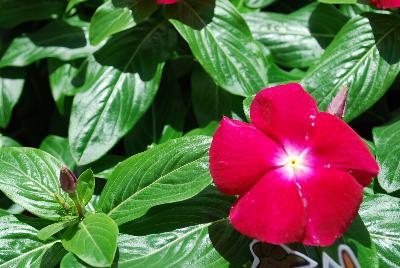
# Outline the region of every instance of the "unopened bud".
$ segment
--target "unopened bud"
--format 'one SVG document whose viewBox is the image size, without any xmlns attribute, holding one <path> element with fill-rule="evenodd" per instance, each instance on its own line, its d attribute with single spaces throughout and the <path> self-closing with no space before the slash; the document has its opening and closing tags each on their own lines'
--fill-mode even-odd
<svg viewBox="0 0 400 268">
<path fill-rule="evenodd" d="M 77 178 L 73 172 L 67 168 L 68 167 L 62 166 L 60 172 L 60 182 L 62 190 L 68 193 L 73 193 L 76 191 L 77 179 Z"/>
<path fill-rule="evenodd" d="M 345 114 L 347 102 L 348 94 L 348 90 L 347 86 L 345 86 L 341 89 L 340 89 L 336 96 L 334 98 L 329 105 L 327 109 L 327 112 L 340 118 L 343 118 Z"/>
</svg>

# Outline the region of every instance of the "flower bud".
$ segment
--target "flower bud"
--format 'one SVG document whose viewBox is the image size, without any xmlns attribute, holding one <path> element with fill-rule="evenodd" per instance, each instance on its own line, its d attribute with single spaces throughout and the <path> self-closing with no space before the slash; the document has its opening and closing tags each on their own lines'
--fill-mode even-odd
<svg viewBox="0 0 400 268">
<path fill-rule="evenodd" d="M 327 109 L 327 112 L 340 118 L 343 118 L 345 114 L 347 102 L 348 94 L 348 90 L 347 86 L 345 86 L 341 89 L 340 89 L 336 96 L 334 98 L 329 105 Z"/>
<path fill-rule="evenodd" d="M 62 190 L 68 193 L 74 193 L 76 189 L 77 182 L 77 178 L 73 172 L 67 168 L 68 167 L 62 166 L 60 172 L 60 182 Z"/>
</svg>

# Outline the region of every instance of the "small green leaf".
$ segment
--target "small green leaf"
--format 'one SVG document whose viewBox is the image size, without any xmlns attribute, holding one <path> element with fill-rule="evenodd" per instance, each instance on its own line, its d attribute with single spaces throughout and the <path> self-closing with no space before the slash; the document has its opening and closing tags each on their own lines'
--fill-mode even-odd
<svg viewBox="0 0 400 268">
<path fill-rule="evenodd" d="M 91 199 L 94 193 L 95 181 L 93 173 L 91 169 L 88 169 L 79 176 L 76 191 L 78 195 L 78 197 L 82 205 L 86 205 Z"/>
<path fill-rule="evenodd" d="M 20 145 L 18 142 L 11 138 L 6 136 L 3 136 L 1 133 L 0 136 L 0 148 L 7 147 L 21 147 L 21 143 Z"/>
<path fill-rule="evenodd" d="M 44 151 L 52 155 L 62 162 L 72 170 L 76 168 L 76 164 L 71 154 L 69 144 L 67 139 L 63 137 L 52 135 L 50 135 L 45 138 L 42 142 L 39 148 Z"/>
<path fill-rule="evenodd" d="M 400 190 L 400 163 L 398 157 L 400 153 L 400 121 L 396 121 L 391 123 L 384 126 L 373 128 L 373 134 L 374 142 L 376 149 L 376 155 L 378 163 L 380 167 L 380 171 L 378 175 L 378 179 L 379 183 L 384 190 L 390 193 Z"/>
<path fill-rule="evenodd" d="M 169 203 L 183 200 L 192 197 L 207 186 L 211 181 L 208 166 L 208 151 L 210 144 L 210 138 L 203 136 L 196 136 L 192 137 L 180 138 L 156 146 L 142 153 L 129 158 L 117 166 L 108 180 L 106 185 L 101 195 L 100 200 L 98 205 L 99 209 L 106 213 L 119 224 L 124 223 L 144 215 L 150 208 L 160 204 Z"/>
<path fill-rule="evenodd" d="M 89 32 L 90 34 L 90 40 L 92 44 L 98 44 L 105 39 L 114 34 L 130 28 L 143 21 L 155 11 L 158 7 L 155 1 L 131 0 L 107 0 L 104 4 L 99 7 L 91 19 Z"/>
<path fill-rule="evenodd" d="M 79 4 L 80 3 L 87 1 L 88 0 L 69 0 L 68 2 L 67 9 L 65 10 L 69 11 L 75 6 Z"/>
<path fill-rule="evenodd" d="M 18 69 L 14 69 L 8 68 L 10 69 L 4 69 L 0 70 L 0 127 L 5 128 L 7 127 L 11 118 L 12 112 L 14 107 L 17 103 L 22 93 L 25 80 L 25 71 Z"/>
<path fill-rule="evenodd" d="M 37 149 L 17 147 L 0 148 L 0 190 L 6 194 L 6 196 L 29 211 L 34 214 L 41 217 L 53 220 L 58 219 L 65 213 L 54 197 L 54 193 L 61 195 L 66 200 L 70 200 L 68 196 L 61 191 L 59 180 L 59 173 L 62 163 L 51 155 Z"/>
<path fill-rule="evenodd" d="M 202 128 L 197 128 L 192 130 L 185 134 L 186 137 L 191 136 L 202 136 L 200 135 L 208 136 L 212 137 L 214 134 L 216 130 L 219 125 L 219 122 L 213 121 L 209 123 L 209 124 Z"/>
<path fill-rule="evenodd" d="M 98 267 L 107 267 L 111 265 L 113 261 L 116 252 L 117 246 L 118 227 L 113 220 L 106 215 L 101 213 L 96 214 L 90 214 L 85 217 L 83 221 L 79 223 L 79 225 L 68 228 L 64 234 L 62 239 L 62 243 L 65 248 L 76 255 L 81 259 L 90 265 Z"/>
<path fill-rule="evenodd" d="M 79 222 L 79 218 L 74 218 L 66 221 L 58 222 L 47 226 L 43 228 L 39 231 L 37 235 L 39 239 L 44 241 L 50 238 L 50 237 L 66 228 Z"/>
<path fill-rule="evenodd" d="M 88 268 L 89 266 L 80 260 L 71 253 L 69 253 L 65 255 L 61 261 L 60 266 L 60 268 Z"/>
</svg>

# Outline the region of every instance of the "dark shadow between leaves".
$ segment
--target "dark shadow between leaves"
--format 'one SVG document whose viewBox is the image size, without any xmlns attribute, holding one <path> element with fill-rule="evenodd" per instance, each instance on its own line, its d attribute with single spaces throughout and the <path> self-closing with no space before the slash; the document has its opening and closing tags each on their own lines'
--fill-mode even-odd
<svg viewBox="0 0 400 268">
<path fill-rule="evenodd" d="M 252 240 L 249 238 L 242 235 L 234 229 L 230 224 L 228 219 L 219 221 L 213 224 L 208 227 L 208 231 L 209 237 L 216 251 L 225 259 L 230 263 L 230 267 L 243 267 L 243 265 L 250 262 L 252 258 L 250 251 L 249 246 Z"/>
<path fill-rule="evenodd" d="M 325 49 L 331 42 L 342 27 L 348 20 L 348 18 L 338 11 L 334 6 L 327 4 L 318 4 L 311 14 L 309 21 L 309 26 L 311 35 L 317 40 L 321 47 Z M 329 18 L 329 23 L 324 23 L 327 22 L 327 18 Z"/>
<path fill-rule="evenodd" d="M 40 267 L 41 268 L 56 267 L 63 257 L 68 253 L 64 248 L 61 243 L 55 243 L 46 251 L 41 260 Z"/>
<path fill-rule="evenodd" d="M 85 47 L 87 44 L 87 42 L 84 31 L 80 28 L 69 24 L 63 21 L 59 20 L 55 20 L 47 25 L 37 32 L 26 36 L 37 46 L 40 47 L 61 47 L 73 49 Z"/>
<path fill-rule="evenodd" d="M 148 20 L 138 25 L 133 28 L 119 33 L 115 35 L 98 51 L 94 55 L 97 62 L 104 66 L 111 66 L 125 73 L 137 73 L 143 81 L 148 81 L 152 80 L 160 64 L 164 63 L 176 46 L 177 38 L 176 32 L 172 28 L 165 19 L 161 20 Z"/>
<path fill-rule="evenodd" d="M 176 4 L 165 7 L 165 13 L 167 18 L 176 20 L 196 30 L 200 30 L 207 26 L 212 20 L 214 16 L 214 11 L 216 4 L 215 0 L 181 0 Z"/>
<path fill-rule="evenodd" d="M 400 49 L 398 49 L 398 45 L 400 42 L 400 19 L 396 16 L 380 14 L 370 13 L 366 13 L 364 16 L 369 20 L 375 40 L 376 45 L 380 55 L 387 63 L 391 65 L 398 64 L 400 60 Z"/>
</svg>

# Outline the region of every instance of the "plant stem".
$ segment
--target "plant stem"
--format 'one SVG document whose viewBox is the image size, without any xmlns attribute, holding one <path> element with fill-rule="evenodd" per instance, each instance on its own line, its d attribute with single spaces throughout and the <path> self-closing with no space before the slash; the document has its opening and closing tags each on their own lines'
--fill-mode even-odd
<svg viewBox="0 0 400 268">
<path fill-rule="evenodd" d="M 72 193 L 69 193 L 70 198 L 72 199 L 77 209 L 78 214 L 81 219 L 85 218 L 84 217 L 84 213 L 83 208 L 80 202 L 76 193 L 76 192 Z"/>
</svg>

